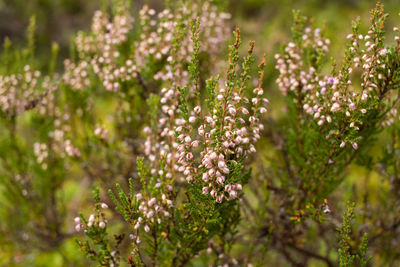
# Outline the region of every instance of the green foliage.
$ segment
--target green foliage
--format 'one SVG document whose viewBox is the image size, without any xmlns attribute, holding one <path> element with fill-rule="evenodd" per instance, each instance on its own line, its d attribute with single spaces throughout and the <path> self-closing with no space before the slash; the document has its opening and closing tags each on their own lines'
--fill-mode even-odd
<svg viewBox="0 0 400 267">
<path fill-rule="evenodd" d="M 339 229 L 340 241 L 340 246 L 338 251 L 339 255 L 339 258 L 340 266 L 352 266 L 354 261 L 355 255 L 352 254 L 351 251 L 350 243 L 351 239 L 351 223 L 354 218 L 354 210 L 355 204 L 351 203 L 347 205 L 347 210 L 343 215 L 342 227 Z"/>
<path fill-rule="evenodd" d="M 372 256 L 367 256 L 368 242 L 368 236 L 366 232 L 363 236 L 361 243 L 359 247 L 359 254 L 357 255 L 357 259 L 359 262 L 360 266 L 364 267 L 368 265 L 367 264 L 372 258 Z"/>
<path fill-rule="evenodd" d="M 339 262 L 340 266 L 354 266 L 354 260 L 357 259 L 357 266 L 367 266 L 367 263 L 371 260 L 372 256 L 367 256 L 368 244 L 368 234 L 364 233 L 358 249 L 360 249 L 356 255 L 353 251 L 355 250 L 351 246 L 353 235 L 352 236 L 353 221 L 355 218 L 354 211 L 355 207 L 355 203 L 348 203 L 346 212 L 343 214 L 342 225 L 338 230 L 340 239 L 338 252 L 339 256 Z"/>
</svg>

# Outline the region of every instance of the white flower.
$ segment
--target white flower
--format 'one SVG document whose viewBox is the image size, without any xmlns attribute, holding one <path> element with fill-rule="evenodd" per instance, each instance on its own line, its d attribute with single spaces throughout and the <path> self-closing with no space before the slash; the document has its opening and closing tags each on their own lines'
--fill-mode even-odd
<svg viewBox="0 0 400 267">
<path fill-rule="evenodd" d="M 352 145 L 353 149 L 357 150 L 358 148 L 358 144 L 356 142 L 352 142 Z"/>
<path fill-rule="evenodd" d="M 237 198 L 237 192 L 234 190 L 233 190 L 229 192 L 229 195 L 231 199 L 233 199 Z"/>
<path fill-rule="evenodd" d="M 331 111 L 334 112 L 338 111 L 340 109 L 340 105 L 336 102 L 332 104 Z"/>
<path fill-rule="evenodd" d="M 209 188 L 207 187 L 203 187 L 202 190 L 202 194 L 208 194 L 209 190 Z"/>
</svg>

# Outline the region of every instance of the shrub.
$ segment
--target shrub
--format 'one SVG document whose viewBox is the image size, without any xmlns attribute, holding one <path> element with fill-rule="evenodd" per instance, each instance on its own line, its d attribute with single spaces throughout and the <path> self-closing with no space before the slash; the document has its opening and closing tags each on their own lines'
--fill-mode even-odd
<svg viewBox="0 0 400 267">
<path fill-rule="evenodd" d="M 145 5 L 134 17 L 128 1 L 119 0 L 95 12 L 90 30 L 78 33 L 71 44 L 71 54 L 60 73 L 56 71 L 58 46 L 54 43 L 48 68 L 40 68 L 35 57 L 35 19 L 29 25 L 26 49 L 20 49 L 5 40 L 0 79 L 1 141 L 0 159 L 1 221 L 0 226 L 2 249 L 15 255 L 1 263 L 11 265 L 28 263 L 17 256 L 39 251 L 58 251 L 70 265 L 85 265 L 86 261 L 69 249 L 71 240 L 75 240 L 83 255 L 98 266 L 204 266 L 262 266 L 284 262 L 294 266 L 322 264 L 329 266 L 367 266 L 371 263 L 389 266 L 398 263 L 400 255 L 393 247 L 398 243 L 399 161 L 399 138 L 400 30 L 394 27 L 394 42 L 385 45 L 385 23 L 387 16 L 380 1 L 371 12 L 370 26 L 364 34 L 359 19 L 353 22 L 341 64 L 328 60 L 330 41 L 322 30 L 298 12 L 294 12 L 293 39 L 283 46 L 273 62 L 278 72 L 277 84 L 286 105 L 278 116 L 270 115 L 263 82 L 266 56 L 258 57 L 253 40 L 243 49 L 240 29 L 236 28 L 230 40 L 230 15 L 222 11 L 224 5 L 205 1 L 166 2 L 165 10 L 157 12 Z M 353 183 L 349 170 L 359 168 L 357 180 Z M 94 188 L 94 204 L 86 194 Z M 372 185 L 379 178 L 382 184 Z"/>
</svg>

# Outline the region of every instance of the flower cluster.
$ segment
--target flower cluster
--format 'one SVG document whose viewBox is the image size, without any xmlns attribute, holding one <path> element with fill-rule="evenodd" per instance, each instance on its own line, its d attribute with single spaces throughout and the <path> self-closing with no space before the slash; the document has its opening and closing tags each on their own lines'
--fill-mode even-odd
<svg viewBox="0 0 400 267">
<path fill-rule="evenodd" d="M 171 53 L 176 32 L 175 31 L 178 22 L 188 24 L 192 19 L 197 18 L 199 14 L 206 42 L 204 42 L 203 51 L 210 55 L 215 54 L 222 42 L 226 39 L 227 33 L 226 20 L 230 18 L 230 14 L 218 12 L 216 8 L 206 2 L 202 7 L 202 12 L 198 13 L 198 8 L 196 4 L 181 7 L 176 11 L 166 9 L 157 14 L 154 9 L 150 9 L 145 5 L 139 12 L 140 16 L 139 25 L 141 33 L 137 41 L 133 41 L 134 53 L 125 58 L 125 53 L 121 53 L 121 45 L 127 42 L 132 32 L 134 20 L 125 4 L 120 7 L 112 19 L 105 12 L 97 11 L 93 19 L 92 32 L 88 34 L 80 33 L 75 40 L 79 61 L 75 62 L 68 59 L 64 62 L 65 68 L 64 81 L 74 89 L 82 90 L 91 86 L 91 72 L 100 80 L 106 90 L 113 91 L 120 91 L 121 82 L 141 79 L 140 74 L 148 70 L 148 63 L 156 61 L 166 65 L 165 67 L 156 73 L 153 78 L 157 80 L 171 79 L 173 70 Z M 190 60 L 191 52 L 194 48 L 189 41 L 191 35 L 187 35 L 184 40 L 174 60 L 182 64 L 187 64 Z"/>
<path fill-rule="evenodd" d="M 266 112 L 265 104 L 269 102 L 261 96 L 265 93 L 261 87 L 263 71 L 260 70 L 260 77 L 258 87 L 253 90 L 250 100 L 245 89 L 254 44 L 250 45 L 249 54 L 245 61 L 245 69 L 240 77 L 237 73 L 238 50 L 240 43 L 239 32 L 237 32 L 237 40 L 232 49 L 231 61 L 232 65 L 228 70 L 227 79 L 223 82 L 217 79 L 209 80 L 208 87 L 210 94 L 208 109 L 198 104 L 189 111 L 184 99 L 186 92 L 173 83 L 169 89 L 165 88 L 161 92 L 161 115 L 157 122 L 157 129 L 145 128 L 145 132 L 149 135 L 145 144 L 145 151 L 152 165 L 152 174 L 157 174 L 157 164 L 159 160 L 165 158 L 167 172 L 165 177 L 173 181 L 177 179 L 179 173 L 182 173 L 180 177 L 190 183 L 199 183 L 204 185 L 202 190 L 203 194 L 209 194 L 218 202 L 237 198 L 242 186 L 230 174 L 236 163 L 242 161 L 247 155 L 256 151 L 254 144 L 260 137 L 260 132 L 263 128 L 260 119 L 261 114 Z M 191 76 L 194 81 L 192 87 L 197 88 L 196 77 L 195 73 Z M 198 33 L 195 28 L 194 37 L 194 46 L 198 37 Z M 199 46 L 194 53 L 195 59 L 199 50 Z M 264 66 L 262 62 L 260 69 Z"/>
<path fill-rule="evenodd" d="M 306 62 L 304 62 L 304 55 L 306 50 L 310 50 L 319 53 L 324 54 L 328 52 L 328 47 L 330 43 L 329 39 L 324 38 L 323 34 L 319 28 L 314 30 L 310 27 L 305 28 L 302 36 L 300 42 L 292 42 L 288 43 L 282 55 L 278 54 L 274 56 L 277 61 L 276 68 L 280 73 L 280 75 L 277 80 L 277 83 L 283 95 L 287 95 L 290 92 L 299 93 L 316 90 L 315 89 L 318 85 L 318 81 L 314 82 L 316 79 L 326 80 L 326 77 L 315 77 L 319 74 L 313 66 L 308 67 Z M 323 92 L 323 95 L 326 91 L 326 87 Z"/>
<path fill-rule="evenodd" d="M 383 120 L 381 124 L 383 127 L 387 127 L 392 125 L 396 122 L 400 121 L 400 115 L 397 107 L 393 107 L 388 113 L 384 120 Z"/>
<path fill-rule="evenodd" d="M 260 131 L 264 128 L 260 121 L 260 115 L 266 112 L 265 105 L 269 102 L 262 96 L 261 79 L 259 86 L 253 90 L 253 95 L 250 101 L 240 88 L 220 88 L 217 92 L 215 100 L 215 106 L 211 110 L 203 111 L 200 106 L 195 106 L 187 122 L 183 125 L 179 125 L 176 129 L 179 144 L 177 150 L 179 156 L 178 161 L 178 170 L 182 172 L 188 182 L 199 182 L 204 183 L 203 194 L 210 194 L 217 202 L 221 203 L 224 199 L 228 200 L 237 198 L 238 194 L 242 189 L 242 185 L 233 181 L 228 178 L 231 171 L 228 166 L 256 151 L 254 145 L 260 137 Z M 191 125 L 199 121 L 197 130 Z M 195 157 L 198 150 L 200 157 Z"/>
<path fill-rule="evenodd" d="M 128 9 L 122 5 L 111 21 L 107 13 L 100 11 L 96 11 L 93 19 L 92 30 L 91 34 L 86 35 L 81 32 L 76 39 L 76 46 L 81 62 L 75 63 L 70 60 L 64 62 L 66 71 L 63 80 L 73 88 L 79 90 L 89 87 L 90 83 L 90 73 L 94 73 L 102 82 L 106 90 L 114 91 L 118 91 L 120 85 L 119 81 L 132 79 L 134 69 L 131 61 L 127 62 L 120 66 L 121 56 L 119 50 L 119 46 L 128 40 L 128 35 L 132 27 L 133 19 L 130 14 Z"/>
<path fill-rule="evenodd" d="M 323 74 L 319 69 L 320 64 L 328 50 L 329 40 L 323 37 L 320 29 L 313 30 L 309 27 L 299 30 L 303 35 L 294 42 L 290 42 L 285 48 L 284 54 L 276 54 L 277 63 L 276 68 L 281 72 L 277 82 L 283 94 L 291 96 L 298 107 L 298 111 L 306 114 L 311 118 L 321 127 L 326 123 L 332 125 L 327 127 L 329 131 L 326 138 L 331 139 L 342 148 L 349 142 L 354 149 L 358 148 L 357 141 L 357 132 L 362 128 L 363 122 L 367 116 L 372 103 L 382 100 L 383 96 L 388 93 L 388 88 L 385 84 L 390 82 L 383 77 L 390 77 L 390 71 L 387 61 L 390 51 L 383 46 L 383 28 L 385 17 L 383 10 L 378 8 L 372 16 L 372 25 L 367 34 L 359 34 L 358 21 L 353 28 L 353 33 L 346 36 L 350 41 L 343 66 L 338 73 L 334 72 L 330 75 Z M 360 70 L 360 84 L 354 84 L 354 70 Z"/>
<path fill-rule="evenodd" d="M 38 99 L 40 96 L 40 92 L 39 88 L 43 88 L 41 82 L 42 77 L 40 71 L 34 69 L 29 65 L 25 65 L 22 72 L 8 75 L 0 75 L 0 106 L 1 110 L 5 115 L 9 117 L 20 114 L 26 110 L 30 108 L 34 100 Z"/>
<path fill-rule="evenodd" d="M 103 229 L 106 227 L 107 223 L 107 219 L 105 219 L 105 213 L 103 212 L 98 213 L 100 214 L 92 214 L 90 215 L 88 221 L 84 220 L 82 221 L 81 217 L 75 217 L 74 219 L 75 225 L 75 229 L 78 233 L 79 232 L 83 229 L 86 233 L 91 227 L 95 226 L 100 227 L 98 228 Z M 105 203 L 100 203 L 100 208 L 104 210 L 108 209 L 108 205 Z"/>
<path fill-rule="evenodd" d="M 150 60 L 161 61 L 166 61 L 165 67 L 154 75 L 154 79 L 166 81 L 177 75 L 172 71 L 178 71 L 174 63 L 183 65 L 190 62 L 193 50 L 193 44 L 190 40 L 191 37 L 189 31 L 181 40 L 179 51 L 175 51 L 175 56 L 171 55 L 174 46 L 173 41 L 177 33 L 176 31 L 178 23 L 187 23 L 195 19 L 199 20 L 201 25 L 203 40 L 201 50 L 209 55 L 211 59 L 219 50 L 221 43 L 225 41 L 229 32 L 229 28 L 226 21 L 230 18 L 230 14 L 218 11 L 216 7 L 206 2 L 200 8 L 195 4 L 180 7 L 177 12 L 172 12 L 172 10 L 166 9 L 157 14 L 154 10 L 144 6 L 140 12 L 140 21 L 142 32 L 140 41 L 136 42 L 135 59 L 138 69 L 142 69 L 146 67 L 146 63 Z M 181 74 L 186 81 L 189 75 L 187 71 L 183 71 Z"/>
<path fill-rule="evenodd" d="M 22 115 L 23 112 L 36 108 L 39 115 L 50 119 L 52 124 L 51 130 L 49 130 L 45 139 L 49 138 L 53 141 L 49 143 L 43 143 L 44 140 L 33 143 L 33 148 L 37 163 L 41 165 L 43 169 L 47 169 L 48 164 L 47 160 L 50 153 L 54 152 L 63 157 L 66 155 L 70 156 L 79 157 L 80 153 L 77 148 L 73 145 L 71 141 L 66 138 L 66 133 L 70 132 L 69 119 L 69 115 L 67 110 L 62 110 L 57 103 L 57 97 L 59 86 L 59 79 L 58 75 L 48 76 L 41 75 L 40 71 L 36 70 L 28 64 L 24 66 L 22 73 L 17 73 L 0 76 L 0 104 L 3 115 L 6 119 L 11 119 L 13 116 Z"/>
<path fill-rule="evenodd" d="M 54 106 L 53 95 L 52 93 L 48 93 L 43 99 L 39 109 L 40 113 L 43 112 L 52 119 L 51 122 L 51 128 L 48 130 L 46 138 L 46 143 L 40 142 L 35 142 L 33 145 L 37 163 L 40 164 L 43 169 L 47 169 L 48 165 L 47 159 L 49 154 L 55 155 L 59 158 L 63 158 L 68 157 L 77 158 L 81 157 L 81 152 L 72 141 L 68 137 L 71 131 L 71 127 L 69 123 L 70 116 L 67 110 L 62 110 L 58 107 Z"/>
<path fill-rule="evenodd" d="M 42 168 L 45 169 L 47 169 L 47 164 L 43 162 L 48 156 L 48 152 L 47 145 L 44 143 L 40 143 L 36 142 L 35 144 L 34 142 L 34 153 L 37 158 L 37 160 L 36 158 L 38 164 L 42 164 Z"/>
<path fill-rule="evenodd" d="M 150 225 L 154 225 L 155 221 L 159 224 L 161 223 L 163 217 L 170 217 L 171 215 L 168 210 L 174 206 L 172 200 L 168 199 L 164 193 L 161 194 L 161 200 L 154 197 L 150 198 L 145 198 L 142 193 L 138 193 L 135 197 L 139 205 L 138 209 L 141 216 L 138 217 L 135 226 L 134 224 L 134 229 L 137 231 L 142 224 L 146 233 L 150 231 Z M 169 189 L 172 190 L 172 189 L 169 185 Z M 161 185 L 156 185 L 157 187 Z"/>
</svg>

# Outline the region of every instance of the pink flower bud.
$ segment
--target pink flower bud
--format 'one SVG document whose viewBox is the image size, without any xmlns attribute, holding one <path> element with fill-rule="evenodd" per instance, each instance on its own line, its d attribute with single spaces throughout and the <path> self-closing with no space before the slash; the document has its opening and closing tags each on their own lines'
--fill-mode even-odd
<svg viewBox="0 0 400 267">
<path fill-rule="evenodd" d="M 192 142 L 192 146 L 195 148 L 198 147 L 200 142 L 197 140 L 196 140 Z"/>
<path fill-rule="evenodd" d="M 139 229 L 140 225 L 140 224 L 141 223 L 137 222 L 134 227 L 135 230 Z"/>
<path fill-rule="evenodd" d="M 352 142 L 352 145 L 353 149 L 357 150 L 358 148 L 358 144 L 356 142 Z"/>
<path fill-rule="evenodd" d="M 233 199 L 237 198 L 237 192 L 234 190 L 233 190 L 229 192 L 229 195 L 231 199 Z"/>
<path fill-rule="evenodd" d="M 332 112 L 336 112 L 337 111 L 340 109 L 340 105 L 339 104 L 335 102 L 332 106 L 331 109 Z"/>
<path fill-rule="evenodd" d="M 156 202 L 156 198 L 153 198 L 148 201 L 148 206 L 150 206 L 150 207 L 154 205 Z"/>
<path fill-rule="evenodd" d="M 222 169 L 227 167 L 226 163 L 222 160 L 218 161 L 218 166 L 221 170 Z"/>
<path fill-rule="evenodd" d="M 215 175 L 215 170 L 214 169 L 210 169 L 208 172 L 209 176 L 212 177 Z"/>
<path fill-rule="evenodd" d="M 226 142 L 223 142 L 223 146 L 226 148 L 228 148 L 230 146 L 228 141 L 224 141 Z"/>
<path fill-rule="evenodd" d="M 190 151 L 186 156 L 187 160 L 192 160 L 193 159 L 193 155 Z"/>
<path fill-rule="evenodd" d="M 155 211 L 151 210 L 147 213 L 147 218 L 150 218 L 154 216 L 154 212 Z"/>
<path fill-rule="evenodd" d="M 210 159 L 213 160 L 217 158 L 217 154 L 214 152 L 212 152 L 210 156 Z"/>
<path fill-rule="evenodd" d="M 223 185 L 225 180 L 225 177 L 223 176 L 221 176 L 217 178 L 217 183 L 221 185 Z"/>
<path fill-rule="evenodd" d="M 209 190 L 209 188 L 207 187 L 203 187 L 202 190 L 202 194 L 208 194 Z"/>
<path fill-rule="evenodd" d="M 229 172 L 229 168 L 225 167 L 226 168 L 221 169 L 223 173 L 228 174 L 229 174 L 230 170 Z"/>
</svg>

